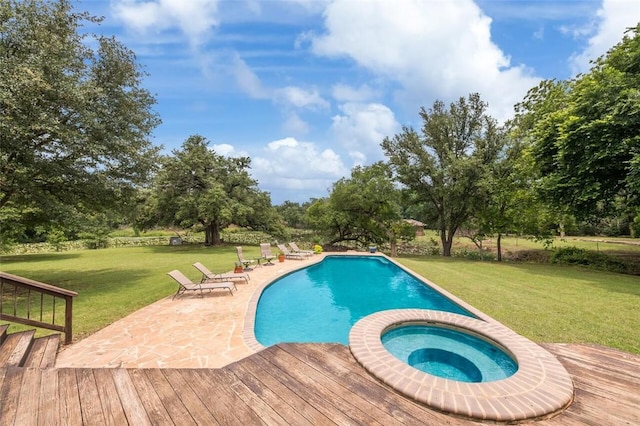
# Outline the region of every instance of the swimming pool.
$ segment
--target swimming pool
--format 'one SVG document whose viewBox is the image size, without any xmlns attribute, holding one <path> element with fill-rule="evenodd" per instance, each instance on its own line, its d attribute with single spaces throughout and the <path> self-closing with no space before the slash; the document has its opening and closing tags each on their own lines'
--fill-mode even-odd
<svg viewBox="0 0 640 426">
<path fill-rule="evenodd" d="M 375 312 L 391 309 L 414 308 L 444 311 L 474 317 L 471 313 L 402 269 L 382 256 L 328 256 L 321 262 L 289 274 L 277 280 L 264 289 L 258 302 L 254 326 L 255 338 L 264 346 L 287 342 L 348 343 L 350 329 L 360 319 Z"/>
<path fill-rule="evenodd" d="M 567 407 L 573 401 L 573 383 L 569 374 L 555 357 L 541 347 L 425 279 L 413 274 L 406 268 L 383 255 L 347 254 L 336 255 L 323 254 L 311 260 L 317 264 L 311 266 L 301 265 L 301 269 L 259 286 L 248 303 L 243 332 L 244 343 L 256 353 L 277 342 L 335 342 L 344 344 L 342 335 L 333 336 L 326 340 L 315 340 L 305 335 L 292 338 L 270 337 L 272 344 L 262 335 L 265 327 L 299 329 L 298 322 L 307 315 L 314 318 L 302 331 L 315 336 L 317 331 L 332 330 L 334 324 L 347 321 L 345 329 L 349 330 L 348 345 L 353 356 L 364 369 L 381 381 L 407 397 L 443 412 L 449 412 L 466 418 L 503 422 L 518 422 L 526 419 L 545 418 Z M 518 368 L 514 374 L 504 379 L 487 382 L 469 383 L 442 378 L 417 369 L 393 355 L 382 343 L 382 337 L 387 331 L 407 325 L 438 326 L 455 330 L 491 341 L 507 352 L 517 364 Z M 423 290 L 435 296 L 435 305 L 406 309 L 388 307 L 397 303 L 401 292 L 420 294 Z M 296 316 L 277 316 L 279 312 L 258 309 L 267 299 L 262 297 L 269 291 L 280 294 L 278 298 L 284 300 L 280 310 L 296 312 Z M 308 278 L 300 275 L 337 260 L 345 260 L 341 267 L 325 271 L 319 283 L 305 282 Z M 381 267 L 375 270 L 374 277 L 366 276 L 361 268 L 353 266 L 364 259 L 377 261 Z M 302 305 L 294 295 L 305 285 L 314 291 L 313 303 Z M 373 313 L 362 310 L 361 301 L 364 297 L 376 299 L 380 304 Z M 389 284 L 386 292 L 379 292 L 378 286 L 373 284 L 385 275 Z M 336 304 L 337 317 L 328 319 L 325 306 Z M 339 282 L 343 280 L 343 284 L 335 289 L 326 288 L 324 282 Z M 335 303 L 355 299 L 356 309 L 349 305 Z M 440 302 L 451 307 L 455 312 L 445 312 L 446 308 Z M 258 324 L 264 315 L 275 315 Z"/>
</svg>

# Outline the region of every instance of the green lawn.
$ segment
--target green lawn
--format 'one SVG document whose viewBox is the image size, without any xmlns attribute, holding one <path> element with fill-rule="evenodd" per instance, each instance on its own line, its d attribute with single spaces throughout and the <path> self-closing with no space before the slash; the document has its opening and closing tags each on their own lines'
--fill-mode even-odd
<svg viewBox="0 0 640 426">
<path fill-rule="evenodd" d="M 640 354 L 640 277 L 604 272 L 578 267 L 544 264 L 483 262 L 452 258 L 430 257 L 404 257 L 397 260 L 411 269 L 521 334 L 537 342 L 594 343 L 612 347 Z"/>
<path fill-rule="evenodd" d="M 640 354 L 640 277 L 602 272 L 575 267 L 521 263 L 476 262 L 462 259 L 447 259 L 439 257 L 401 257 L 399 261 L 420 274 L 527 337 L 538 342 L 587 342 L 600 344 Z M 76 291 L 79 295 L 74 302 L 74 339 L 82 338 L 144 306 L 175 292 L 177 286 L 165 273 L 177 268 L 193 279 L 199 279 L 199 273 L 190 265 L 198 260 L 215 272 L 232 270 L 236 259 L 235 246 L 205 247 L 197 245 L 178 246 L 150 246 L 71 251 L 58 253 L 0 256 L 1 270 Z M 259 247 L 243 246 L 246 257 L 259 256 Z M 19 327 L 12 325 L 14 331 Z"/>
<path fill-rule="evenodd" d="M 1 256 L 0 264 L 3 271 L 75 291 L 79 294 L 74 301 L 74 340 L 84 337 L 133 312 L 176 291 L 178 285 L 165 273 L 177 268 L 194 280 L 200 280 L 200 273 L 191 265 L 198 260 L 214 272 L 231 271 L 237 258 L 235 246 L 207 247 L 200 245 L 184 245 L 180 246 L 149 246 L 70 251 L 55 253 Z M 242 248 L 246 258 L 259 255 L 259 247 L 246 246 Z M 24 327 L 12 324 L 11 331 Z"/>
</svg>

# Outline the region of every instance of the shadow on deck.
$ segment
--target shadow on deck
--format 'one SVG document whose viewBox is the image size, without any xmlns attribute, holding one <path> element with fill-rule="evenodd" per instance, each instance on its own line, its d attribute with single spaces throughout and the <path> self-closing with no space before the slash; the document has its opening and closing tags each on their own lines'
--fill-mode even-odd
<svg viewBox="0 0 640 426">
<path fill-rule="evenodd" d="M 469 425 L 479 423 L 436 412 L 401 396 L 369 375 L 353 358 L 347 347 L 335 344 L 279 344 L 220 369 L 71 369 L 8 367 L 0 369 L 0 424 L 125 424 L 138 425 L 177 424 L 236 425 L 273 424 L 277 425 L 360 424 L 438 424 Z M 572 376 L 576 390 L 575 401 L 566 411 L 552 418 L 531 422 L 537 425 L 640 424 L 640 356 L 592 345 L 558 344 L 544 344 L 545 348 L 556 355 Z"/>
</svg>

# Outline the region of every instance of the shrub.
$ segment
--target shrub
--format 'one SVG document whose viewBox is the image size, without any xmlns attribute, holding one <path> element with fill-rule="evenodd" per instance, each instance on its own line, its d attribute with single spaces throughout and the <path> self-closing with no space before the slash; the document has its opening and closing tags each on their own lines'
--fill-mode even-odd
<svg viewBox="0 0 640 426">
<path fill-rule="evenodd" d="M 508 252 L 506 258 L 507 256 L 509 260 L 519 262 L 550 263 L 551 253 L 549 250 L 532 249 L 534 250 L 520 250 L 513 252 Z"/>
<path fill-rule="evenodd" d="M 495 260 L 495 254 L 487 251 L 481 250 L 471 250 L 465 247 L 460 248 L 462 249 L 455 250 L 452 254 L 453 257 L 457 257 L 472 260 L 481 260 L 488 261 Z"/>
<path fill-rule="evenodd" d="M 551 256 L 551 263 L 566 264 L 573 264 L 591 267 L 612 272 L 632 274 L 636 272 L 636 266 L 631 263 L 603 253 L 595 252 L 575 247 L 558 248 Z"/>
</svg>

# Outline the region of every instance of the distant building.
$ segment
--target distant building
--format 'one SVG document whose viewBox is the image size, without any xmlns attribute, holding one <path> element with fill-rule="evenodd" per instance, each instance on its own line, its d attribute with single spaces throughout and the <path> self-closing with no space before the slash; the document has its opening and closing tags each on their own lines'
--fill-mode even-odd
<svg viewBox="0 0 640 426">
<path fill-rule="evenodd" d="M 404 221 L 408 223 L 412 226 L 414 227 L 416 237 L 417 236 L 424 236 L 424 230 L 425 224 L 419 221 L 412 219 L 404 219 Z"/>
</svg>

